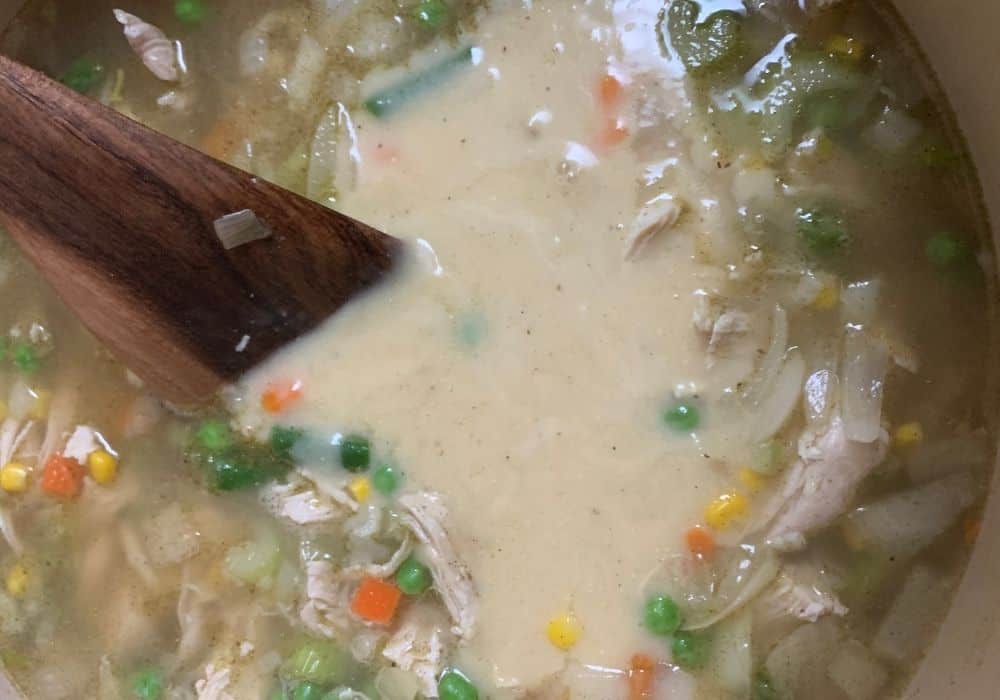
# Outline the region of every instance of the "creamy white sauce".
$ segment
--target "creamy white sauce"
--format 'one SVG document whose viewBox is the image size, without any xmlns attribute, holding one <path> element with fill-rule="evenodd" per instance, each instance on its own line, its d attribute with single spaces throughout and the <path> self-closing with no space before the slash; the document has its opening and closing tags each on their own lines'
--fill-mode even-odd
<svg viewBox="0 0 1000 700">
<path fill-rule="evenodd" d="M 709 409 L 696 436 L 671 433 L 660 417 L 678 383 L 703 387 L 707 405 L 720 391 L 706 367 L 705 340 L 692 329 L 696 290 L 719 284 L 721 268 L 699 262 L 695 244 L 704 230 L 719 234 L 718 183 L 691 164 L 691 146 L 680 131 L 660 130 L 657 141 L 600 149 L 594 141 L 605 120 L 593 97 L 598 79 L 610 69 L 627 85 L 620 116 L 630 129 L 688 107 L 668 67 L 653 60 L 655 14 L 643 5 L 616 8 L 613 19 L 601 7 L 559 6 L 495 10 L 485 17 L 475 38 L 483 59 L 475 66 L 385 121 L 355 114 L 363 164 L 358 189 L 343 200 L 344 211 L 394 235 L 420 242 L 414 264 L 247 378 L 244 394 L 255 398 L 271 379 L 294 377 L 305 381 L 303 399 L 281 421 L 318 429 L 354 429 L 372 433 L 379 449 L 391 449 L 411 486 L 440 491 L 450 510 L 449 527 L 480 591 L 482 605 L 476 636 L 460 650 L 460 661 L 500 687 L 528 688 L 564 667 L 568 656 L 585 664 L 621 669 L 633 653 L 651 644 L 640 629 L 641 582 L 660 561 L 683 550 L 683 533 L 728 483 L 715 458 L 745 445 Z M 624 260 L 625 240 L 632 221 L 646 201 L 668 191 L 687 203 L 679 223 L 650 240 L 633 260 Z M 550 645 L 544 629 L 552 615 L 573 610 L 585 629 L 580 642 L 567 654 Z M 462 342 L 463 323 L 482 336 L 477 344 Z M 587 151 L 571 176 L 561 161 Z M 630 54 L 607 26 L 618 26 Z"/>
</svg>

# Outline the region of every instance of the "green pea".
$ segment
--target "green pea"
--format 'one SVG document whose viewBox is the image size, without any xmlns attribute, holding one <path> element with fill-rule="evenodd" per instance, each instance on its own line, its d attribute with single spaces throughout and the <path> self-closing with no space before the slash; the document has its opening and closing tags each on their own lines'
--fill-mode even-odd
<svg viewBox="0 0 1000 700">
<path fill-rule="evenodd" d="M 824 128 L 830 130 L 840 130 L 849 125 L 851 120 L 851 115 L 843 95 L 837 93 L 816 96 L 808 101 L 804 107 L 807 120 L 813 128 Z"/>
<path fill-rule="evenodd" d="M 697 408 L 694 404 L 687 402 L 678 402 L 665 411 L 663 418 L 664 422 L 671 428 L 680 432 L 690 432 L 696 429 L 700 423 L 700 414 Z"/>
<path fill-rule="evenodd" d="M 304 682 L 297 685 L 292 692 L 292 700 L 321 700 L 325 691 L 323 687 L 317 684 L 308 682 Z"/>
<path fill-rule="evenodd" d="M 158 700 L 162 695 L 164 688 L 164 681 L 162 673 L 157 669 L 151 668 L 138 671 L 134 674 L 132 678 L 131 684 L 133 696 L 141 700 Z"/>
<path fill-rule="evenodd" d="M 645 605 L 644 614 L 644 625 L 650 632 L 662 636 L 672 635 L 680 626 L 681 618 L 679 607 L 671 597 L 663 595 L 657 595 L 648 599 Z"/>
<path fill-rule="evenodd" d="M 822 257 L 830 257 L 842 251 L 851 241 L 846 227 L 842 219 L 830 212 L 819 208 L 805 209 L 799 208 L 796 213 L 797 221 L 797 232 L 805 248 L 812 254 Z"/>
<path fill-rule="evenodd" d="M 175 16 L 182 22 L 186 24 L 193 25 L 199 24 L 204 21 L 207 15 L 208 9 L 203 0 L 176 0 L 174 7 Z"/>
<path fill-rule="evenodd" d="M 87 94 L 98 85 L 103 78 L 105 70 L 102 64 L 86 57 L 79 57 L 73 61 L 59 79 L 61 83 L 74 90 L 83 94 Z"/>
<path fill-rule="evenodd" d="M 206 420 L 201 425 L 196 434 L 196 438 L 199 443 L 208 450 L 215 452 L 219 452 L 231 446 L 233 442 L 232 434 L 228 425 L 224 422 L 220 420 Z"/>
<path fill-rule="evenodd" d="M 290 459 L 292 450 L 297 442 L 305 434 L 301 429 L 276 425 L 272 427 L 269 438 L 271 449 L 274 454 L 285 459 Z"/>
<path fill-rule="evenodd" d="M 395 580 L 398 587 L 404 594 L 414 596 L 419 595 L 428 589 L 432 583 L 432 578 L 430 570 L 413 556 L 409 556 L 401 565 L 396 574 Z"/>
<path fill-rule="evenodd" d="M 376 469 L 372 477 L 372 483 L 375 489 L 383 495 L 388 496 L 395 492 L 399 485 L 401 475 L 395 467 L 389 464 L 384 464 Z"/>
<path fill-rule="evenodd" d="M 929 239 L 925 246 L 925 252 L 928 259 L 934 266 L 944 271 L 953 273 L 958 272 L 973 263 L 975 257 L 968 245 L 959 239 L 953 234 L 946 232 L 942 232 Z"/>
<path fill-rule="evenodd" d="M 21 372 L 28 374 L 36 372 L 39 367 L 39 360 L 35 350 L 30 344 L 21 343 L 14 346 L 12 350 L 12 358 L 15 365 Z"/>
<path fill-rule="evenodd" d="M 449 14 L 449 7 L 441 0 L 422 0 L 414 9 L 413 14 L 414 18 L 419 25 L 426 29 L 437 29 L 443 25 L 447 19 Z"/>
<path fill-rule="evenodd" d="M 351 435 L 344 437 L 340 445 L 340 457 L 342 466 L 349 471 L 354 472 L 361 472 L 367 470 L 370 464 L 370 442 L 366 437 L 358 435 Z"/>
<path fill-rule="evenodd" d="M 701 668 L 707 662 L 710 646 L 710 641 L 706 634 L 691 632 L 679 632 L 674 635 L 671 645 L 673 660 L 683 668 L 691 670 Z"/>
<path fill-rule="evenodd" d="M 478 700 L 479 696 L 477 688 L 466 676 L 456 669 L 449 669 L 443 673 L 438 682 L 438 693 L 440 700 Z"/>
</svg>

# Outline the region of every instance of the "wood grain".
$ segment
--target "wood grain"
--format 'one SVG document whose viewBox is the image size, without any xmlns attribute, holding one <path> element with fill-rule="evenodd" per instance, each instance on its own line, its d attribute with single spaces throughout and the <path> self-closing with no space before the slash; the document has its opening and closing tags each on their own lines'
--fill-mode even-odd
<svg viewBox="0 0 1000 700">
<path fill-rule="evenodd" d="M 348 217 L 214 159 L 147 128 L 52 81 L 41 74 L 0 55 L 0 220 L 32 261 L 79 317 L 121 360 L 167 399 L 186 404 L 201 402 L 279 348 L 309 330 L 389 271 L 402 246 L 397 240 Z M 249 208 L 274 231 L 274 237 L 225 251 L 214 233 L 213 222 L 222 215 Z M 236 350 L 245 335 L 250 339 L 241 353 Z"/>
</svg>

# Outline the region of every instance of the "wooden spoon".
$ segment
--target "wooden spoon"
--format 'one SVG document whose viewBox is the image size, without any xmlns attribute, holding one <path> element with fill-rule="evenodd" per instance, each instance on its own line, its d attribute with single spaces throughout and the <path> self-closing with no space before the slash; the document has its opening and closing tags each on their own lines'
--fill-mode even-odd
<svg viewBox="0 0 1000 700">
<path fill-rule="evenodd" d="M 139 124 L 10 59 L 0 56 L 0 221 L 68 305 L 103 343 L 165 399 L 189 405 L 211 398 L 219 388 L 316 325 L 386 273 L 401 250 L 399 241 L 359 222 L 210 157 Z M 225 250 L 212 225 L 219 217 L 248 208 L 274 232 L 272 237 Z"/>
</svg>

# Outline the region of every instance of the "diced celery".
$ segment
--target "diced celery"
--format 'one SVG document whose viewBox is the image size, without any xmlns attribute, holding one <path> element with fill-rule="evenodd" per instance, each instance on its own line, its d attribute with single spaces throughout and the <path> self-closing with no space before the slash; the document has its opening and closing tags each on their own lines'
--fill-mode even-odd
<svg viewBox="0 0 1000 700">
<path fill-rule="evenodd" d="M 850 61 L 823 53 L 799 51 L 787 46 L 783 59 L 768 66 L 760 75 L 749 96 L 732 96 L 741 102 L 744 110 L 759 117 L 759 129 L 764 155 L 769 158 L 776 158 L 786 153 L 799 134 L 814 128 L 841 129 L 854 123 L 863 116 L 876 91 L 877 83 Z"/>
<path fill-rule="evenodd" d="M 281 673 L 286 679 L 319 684 L 328 686 L 348 681 L 351 671 L 350 656 L 330 641 L 310 639 L 300 645 L 282 666 Z"/>
<path fill-rule="evenodd" d="M 280 564 L 280 545 L 274 533 L 264 529 L 256 538 L 228 549 L 225 559 L 225 571 L 236 580 L 249 585 L 259 584 L 274 576 Z"/>
<path fill-rule="evenodd" d="M 412 100 L 439 85 L 442 80 L 461 67 L 472 63 L 474 48 L 468 47 L 448 57 L 444 60 L 416 74 L 373 94 L 363 102 L 365 109 L 377 117 L 386 117 L 397 111 Z"/>
<path fill-rule="evenodd" d="M 670 5 L 667 18 L 667 26 L 672 46 L 690 73 L 698 77 L 721 70 L 736 63 L 744 52 L 743 17 L 736 12 L 728 10 L 717 11 L 710 15 L 702 22 L 698 22 L 702 6 L 693 0 L 677 0 Z"/>
</svg>

